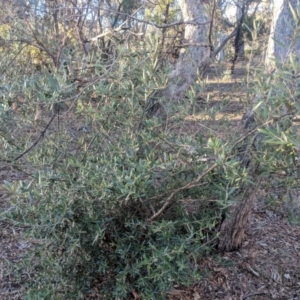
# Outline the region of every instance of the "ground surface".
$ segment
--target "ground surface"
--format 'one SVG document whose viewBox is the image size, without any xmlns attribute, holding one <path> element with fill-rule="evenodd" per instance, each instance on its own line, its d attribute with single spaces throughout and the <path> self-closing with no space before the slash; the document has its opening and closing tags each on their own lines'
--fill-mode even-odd
<svg viewBox="0 0 300 300">
<path fill-rule="evenodd" d="M 264 191 L 258 189 L 256 205 L 247 225 L 246 234 L 246 239 L 239 251 L 212 256 L 199 262 L 199 268 L 206 271 L 208 276 L 190 287 L 175 286 L 173 290 L 167 295 L 168 299 L 214 300 L 257 299 L 300 299 L 300 226 L 291 224 L 284 207 L 270 208 L 266 201 L 266 195 Z M 34 241 L 26 240 L 22 237 L 22 229 L 16 225 L 0 219 L 0 300 L 19 299 L 24 299 L 25 283 L 33 279 L 27 274 L 18 274 L 13 271 L 13 267 L 16 262 L 21 261 L 28 248 L 34 246 Z M 230 120 L 233 130 L 237 125 L 247 104 L 243 100 L 243 90 L 239 88 L 245 72 L 241 65 L 233 79 L 222 81 L 223 70 L 212 68 L 208 74 L 208 83 L 205 94 L 199 102 L 197 109 L 201 110 L 201 101 L 207 101 L 207 94 L 210 98 L 210 106 L 218 105 L 223 102 L 226 104 L 221 114 L 217 118 L 221 122 Z M 4 187 L 4 179 L 11 182 L 26 179 L 26 175 L 1 165 L 0 170 L 0 212 L 10 210 L 9 193 Z M 200 121 L 191 119 L 187 123 L 188 130 L 193 130 L 193 123 Z M 203 115 L 200 117 L 202 126 L 209 126 L 210 119 L 205 122 Z M 293 200 L 297 206 L 299 201 L 297 191 L 294 191 Z M 227 136 L 220 130 L 218 134 Z M 99 295 L 92 299 L 102 299 Z M 134 299 L 138 299 L 137 294 Z"/>
<path fill-rule="evenodd" d="M 290 299 L 300 299 L 300 226 L 290 226 L 287 218 L 270 210 L 262 204 L 256 207 L 248 224 L 247 229 L 247 238 L 239 251 L 223 254 L 221 263 L 218 259 L 211 258 L 203 261 L 200 267 L 206 269 L 210 274 L 208 278 L 195 284 L 195 286 L 189 290 L 174 290 L 172 299 L 221 299 L 231 300 L 236 299 Z"/>
</svg>

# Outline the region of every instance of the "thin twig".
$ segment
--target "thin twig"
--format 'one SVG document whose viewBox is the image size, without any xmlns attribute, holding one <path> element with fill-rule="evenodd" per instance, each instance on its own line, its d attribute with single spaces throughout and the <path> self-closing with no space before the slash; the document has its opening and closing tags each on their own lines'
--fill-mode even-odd
<svg viewBox="0 0 300 300">
<path fill-rule="evenodd" d="M 116 10 L 106 9 L 102 8 L 103 12 L 104 11 L 115 13 L 121 15 L 126 16 L 131 19 L 138 22 L 144 23 L 157 28 L 162 29 L 185 24 L 198 26 L 201 25 L 205 25 L 209 23 L 211 22 L 209 21 L 203 23 L 200 23 L 198 22 L 194 19 L 190 21 L 180 21 L 162 25 L 155 24 L 155 23 L 143 20 L 132 16 L 126 13 L 115 11 Z"/>
<path fill-rule="evenodd" d="M 171 193 L 171 194 L 166 200 L 163 206 L 154 214 L 152 216 L 149 220 L 151 222 L 153 221 L 160 216 L 171 203 L 172 202 L 175 195 L 179 192 L 193 187 L 205 176 L 215 168 L 219 165 L 216 163 L 211 166 L 204 172 L 200 175 L 194 180 L 186 185 L 177 189 Z"/>
<path fill-rule="evenodd" d="M 173 150 L 176 152 L 177 152 L 177 150 L 173 145 L 173 144 L 168 141 L 160 135 L 153 130 L 154 129 L 149 129 L 145 124 L 141 122 L 139 126 L 141 125 L 148 130 L 162 141 L 169 145 L 172 149 Z M 187 160 L 183 158 L 179 157 L 177 158 L 179 159 L 181 163 L 186 164 L 190 166 L 191 166 L 191 163 Z"/>
<path fill-rule="evenodd" d="M 257 126 L 252 130 L 248 132 L 234 143 L 232 147 L 232 149 L 236 147 L 236 145 L 243 141 L 244 140 L 249 136 L 256 132 L 259 128 L 262 128 L 267 125 L 274 122 L 277 122 L 283 118 L 290 115 L 293 115 L 293 113 L 288 112 L 277 118 L 276 119 L 276 120 L 273 119 L 269 120 L 262 124 L 258 126 Z"/>
<path fill-rule="evenodd" d="M 150 198 L 147 199 L 150 201 L 152 201 L 160 199 L 165 195 L 165 193 L 161 193 L 161 194 L 154 196 Z M 208 182 L 205 182 L 200 184 L 198 183 L 188 188 L 197 187 L 195 186 L 199 187 L 204 186 L 208 184 Z M 208 202 L 213 202 L 216 200 L 208 200 Z M 185 200 L 181 199 L 181 200 L 178 201 L 186 201 L 186 198 Z M 190 198 L 189 200 L 191 200 Z"/>
<path fill-rule="evenodd" d="M 8 68 L 14 61 L 24 48 L 28 46 L 29 45 L 24 45 L 26 46 L 23 46 L 13 58 L 4 69 L 3 71 L 2 69 L 2 74 L 4 74 Z"/>
<path fill-rule="evenodd" d="M 194 47 L 211 47 L 211 44 L 207 43 L 183 43 L 183 44 L 176 46 L 179 48 Z"/>
<path fill-rule="evenodd" d="M 35 147 L 38 143 L 44 136 L 46 132 L 50 125 L 53 121 L 56 116 L 56 114 L 53 114 L 50 120 L 43 130 L 40 134 L 36 141 L 26 150 L 14 159 L 13 160 L 13 161 L 17 161 L 18 160 L 25 155 Z"/>
</svg>

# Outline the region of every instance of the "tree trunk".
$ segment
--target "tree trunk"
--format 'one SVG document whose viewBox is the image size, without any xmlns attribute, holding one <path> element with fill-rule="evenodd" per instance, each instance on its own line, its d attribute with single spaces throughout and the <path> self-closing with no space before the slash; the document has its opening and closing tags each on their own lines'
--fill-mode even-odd
<svg viewBox="0 0 300 300">
<path fill-rule="evenodd" d="M 276 62 L 275 64 L 274 59 L 279 62 L 284 62 L 287 58 L 289 54 L 297 54 L 298 58 L 300 57 L 300 39 L 296 25 L 290 6 L 297 12 L 297 8 L 298 0 L 275 0 L 273 6 L 273 17 L 266 55 L 265 63 L 267 67 L 272 68 L 272 69 L 276 67 Z"/>
<path fill-rule="evenodd" d="M 266 67 L 274 69 L 276 66 L 276 62 L 283 62 L 287 59 L 289 54 L 296 54 L 299 60 L 300 48 L 299 28 L 297 28 L 290 6 L 296 11 L 298 0 L 274 0 L 273 17 L 266 56 L 266 60 L 265 61 Z M 225 220 L 221 227 L 220 238 L 218 246 L 219 250 L 224 251 L 232 251 L 237 249 L 240 247 L 245 235 L 245 227 L 255 204 L 256 199 L 255 195 L 260 181 L 256 174 L 256 166 L 253 169 L 250 174 L 256 179 L 252 181 L 257 183 L 256 187 L 247 187 L 242 197 L 241 201 L 232 208 L 231 216 Z M 253 111 L 248 117 L 252 119 L 252 123 L 255 122 Z M 250 161 L 250 165 L 254 165 Z"/>
<path fill-rule="evenodd" d="M 241 196 L 241 201 L 236 204 L 233 208 L 230 216 L 225 219 L 221 226 L 220 231 L 220 236 L 218 246 L 218 251 L 233 251 L 239 249 L 242 243 L 245 238 L 245 231 L 248 220 L 251 214 L 256 201 L 256 194 L 258 186 L 254 187 L 249 186 Z"/>
<path fill-rule="evenodd" d="M 237 30 L 233 45 L 234 47 L 234 53 L 231 62 L 231 74 L 235 73 L 234 72 L 235 65 L 238 58 L 244 59 L 244 42 L 242 28 L 246 14 L 248 9 L 246 1 L 243 1 L 240 7 L 238 4 L 236 8 L 237 10 L 236 14 L 237 26 Z"/>
<path fill-rule="evenodd" d="M 198 24 L 186 24 L 185 26 L 184 41 L 187 47 L 182 49 L 174 69 L 170 75 L 170 82 L 163 96 L 168 100 L 176 101 L 182 99 L 188 89 L 194 82 L 196 78 L 198 69 L 201 72 L 207 66 L 210 54 L 210 50 L 208 40 L 209 18 L 208 13 L 204 5 L 204 0 L 179 0 L 179 4 L 181 8 L 184 22 L 194 22 Z"/>
<path fill-rule="evenodd" d="M 236 19 L 239 23 L 238 25 L 238 29 L 239 35 L 238 33 L 237 50 L 237 58 L 240 59 L 245 59 L 245 44 L 243 32 L 242 28 L 245 18 L 248 13 L 248 3 L 251 1 L 244 1 L 241 5 L 237 7 Z"/>
<path fill-rule="evenodd" d="M 205 0 L 179 0 L 179 4 L 182 11 L 183 21 L 186 22 L 184 36 L 184 43 L 174 67 L 169 76 L 169 82 L 167 88 L 154 96 L 159 102 L 158 104 L 156 100 L 150 99 L 148 106 L 148 116 L 150 117 L 163 115 L 164 119 L 168 113 L 168 104 L 177 101 L 183 100 L 186 92 L 193 83 L 195 82 L 198 72 L 201 74 L 209 64 L 210 49 L 208 40 L 209 16 L 204 4 Z"/>
</svg>

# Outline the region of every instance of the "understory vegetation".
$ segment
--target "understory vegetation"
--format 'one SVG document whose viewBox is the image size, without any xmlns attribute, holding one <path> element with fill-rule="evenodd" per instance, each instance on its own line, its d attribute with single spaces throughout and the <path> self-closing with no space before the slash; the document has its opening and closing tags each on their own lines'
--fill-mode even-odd
<svg viewBox="0 0 300 300">
<path fill-rule="evenodd" d="M 29 283 L 27 299 L 67 299 L 78 298 L 91 292 L 94 286 L 106 298 L 124 299 L 134 290 L 144 299 L 164 299 L 164 293 L 172 289 L 174 283 L 186 285 L 205 275 L 197 268 L 199 260 L 216 249 L 220 222 L 245 188 L 257 184 L 263 177 L 267 188 L 275 185 L 287 190 L 298 185 L 298 153 L 299 149 L 298 128 L 292 124 L 298 110 L 298 92 L 292 76 L 298 69 L 293 60 L 278 73 L 267 76 L 258 71 L 255 84 L 248 88 L 249 96 L 256 95 L 255 115 L 256 125 L 249 130 L 236 131 L 230 136 L 220 137 L 218 133 L 229 130 L 230 122 L 225 115 L 219 122 L 214 117 L 223 107 L 205 107 L 199 114 L 207 117 L 214 124 L 212 128 L 199 127 L 192 136 L 181 131 L 180 127 L 193 112 L 190 108 L 197 105 L 197 91 L 201 92 L 202 82 L 193 87 L 184 103 L 174 105 L 174 114 L 163 126 L 155 119 L 147 119 L 144 115 L 145 104 L 143 92 L 161 88 L 165 83 L 167 73 L 155 72 L 152 55 L 141 53 L 143 60 L 139 57 L 122 57 L 110 68 L 109 75 L 86 88 L 77 100 L 63 101 L 73 96 L 72 85 L 66 83 L 64 71 L 59 69 L 54 75 L 46 72 L 33 73 L 31 77 L 15 77 L 2 83 L 1 126 L 2 151 L 1 162 L 31 175 L 24 181 L 4 183 L 11 196 L 11 208 L 4 216 L 25 227 L 27 233 L 39 242 L 22 263 L 19 269 L 31 273 L 32 279 Z M 44 119 L 47 124 L 35 125 L 33 118 L 35 108 L 33 100 L 24 102 L 17 113 L 11 109 L 10 100 L 14 92 L 25 86 L 23 90 L 28 98 L 34 95 L 44 100 Z M 50 125 L 51 118 L 50 109 L 56 105 L 68 106 L 59 111 Z M 95 74 L 105 72 L 106 66 L 94 65 Z M 29 149 L 42 134 L 42 139 L 24 155 L 24 150 Z"/>
<path fill-rule="evenodd" d="M 97 294 L 103 299 L 129 299 L 136 294 L 142 299 L 166 299 L 166 293 L 176 285 L 189 285 L 208 274 L 199 268 L 199 262 L 209 255 L 214 255 L 219 251 L 218 242 L 222 237 L 221 224 L 244 199 L 245 191 L 260 187 L 266 192 L 268 204 L 272 207 L 288 201 L 291 191 L 299 187 L 299 153 L 300 149 L 299 130 L 299 64 L 293 55 L 285 64 L 278 65 L 278 72 L 268 73 L 249 64 L 244 81 L 238 83 L 242 92 L 239 104 L 251 111 L 243 122 L 235 125 L 226 110 L 231 100 L 223 97 L 217 106 L 208 95 L 206 78 L 198 78 L 181 102 L 169 103 L 167 119 L 151 118 L 148 112 L 157 103 L 152 101 L 152 95 L 166 87 L 171 65 L 161 65 L 160 56 L 160 37 L 153 33 L 141 41 L 132 42 L 131 49 L 116 46 L 114 59 L 106 59 L 105 53 L 92 50 L 72 76 L 65 63 L 50 70 L 46 64 L 36 65 L 36 61 L 22 60 L 15 61 L 15 52 L 0 52 L 6 56 L 1 61 L 0 110 L 1 168 L 17 170 L 25 179 L 19 181 L 7 180 L 4 184 L 10 196 L 10 208 L 1 209 L 0 218 L 24 229 L 24 235 L 34 244 L 17 266 L 10 266 L 16 279 L 26 285 L 26 299 L 80 299 Z M 298 207 L 290 211 L 294 223 L 299 222 Z M 29 280 L 24 280 L 21 274 L 28 274 Z"/>
</svg>

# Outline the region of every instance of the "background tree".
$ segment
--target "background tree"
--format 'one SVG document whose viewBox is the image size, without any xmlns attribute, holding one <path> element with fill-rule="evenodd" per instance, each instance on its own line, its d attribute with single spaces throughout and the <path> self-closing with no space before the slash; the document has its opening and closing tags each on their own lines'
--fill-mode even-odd
<svg viewBox="0 0 300 300">
<path fill-rule="evenodd" d="M 180 0 L 179 4 L 182 12 L 183 20 L 186 23 L 184 31 L 184 42 L 174 69 L 170 75 L 170 82 L 166 90 L 163 95 L 164 98 L 173 101 L 181 100 L 184 96 L 186 91 L 195 80 L 198 72 L 201 74 L 209 62 L 209 50 L 210 48 L 208 38 L 209 18 L 205 1 L 199 0 L 186 0 L 188 1 Z"/>
<path fill-rule="evenodd" d="M 298 30 L 295 23 L 299 14 L 298 1 L 294 0 L 289 1 L 287 0 L 280 0 L 278 1 L 274 1 L 273 14 L 273 19 L 272 19 L 270 36 L 269 37 L 265 63 L 270 67 L 275 67 L 276 62 L 281 62 L 286 61 L 289 55 L 294 55 L 299 58 L 300 44 L 300 40 Z"/>
</svg>

